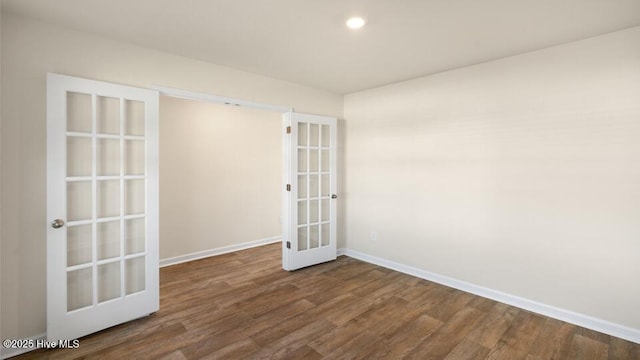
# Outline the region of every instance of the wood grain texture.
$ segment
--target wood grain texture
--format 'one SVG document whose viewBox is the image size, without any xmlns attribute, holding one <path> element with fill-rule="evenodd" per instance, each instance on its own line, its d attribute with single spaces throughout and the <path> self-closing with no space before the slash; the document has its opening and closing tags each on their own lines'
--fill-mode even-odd
<svg viewBox="0 0 640 360">
<path fill-rule="evenodd" d="M 281 245 L 274 244 L 172 266 L 161 269 L 160 311 L 148 317 L 117 326 L 80 339 L 80 349 L 37 350 L 15 358 L 20 359 L 314 359 L 528 359 L 603 359 L 640 360 L 640 345 L 589 330 L 347 257 L 290 273 L 281 270 Z"/>
</svg>

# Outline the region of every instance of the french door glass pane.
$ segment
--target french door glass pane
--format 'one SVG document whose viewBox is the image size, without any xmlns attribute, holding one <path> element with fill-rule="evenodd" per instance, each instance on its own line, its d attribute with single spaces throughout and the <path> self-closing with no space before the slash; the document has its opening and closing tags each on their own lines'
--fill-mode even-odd
<svg viewBox="0 0 640 360">
<path fill-rule="evenodd" d="M 326 246 L 330 244 L 330 223 L 326 223 L 321 225 L 321 246 Z"/>
<path fill-rule="evenodd" d="M 120 260 L 112 263 L 100 265 L 98 267 L 98 301 L 102 302 L 120 297 L 121 287 L 120 283 L 121 279 L 120 272 Z"/>
<path fill-rule="evenodd" d="M 98 139 L 97 144 L 97 176 L 115 176 L 120 175 L 120 141 L 116 139 Z"/>
<path fill-rule="evenodd" d="M 322 150 L 321 153 L 321 167 L 320 171 L 324 172 L 328 172 L 330 169 L 330 154 L 329 150 Z"/>
<path fill-rule="evenodd" d="M 319 125 L 317 124 L 310 124 L 309 145 L 309 146 L 313 146 L 315 147 L 319 146 Z"/>
<path fill-rule="evenodd" d="M 307 150 L 305 149 L 298 149 L 298 172 L 306 172 L 307 170 Z"/>
<path fill-rule="evenodd" d="M 88 181 L 67 182 L 67 219 L 69 222 L 74 221 L 92 219 L 92 183 Z"/>
<path fill-rule="evenodd" d="M 120 232 L 121 228 L 120 221 L 110 221 L 112 222 L 97 223 L 97 250 L 98 260 L 108 259 L 120 256 Z"/>
<path fill-rule="evenodd" d="M 92 172 L 92 139 L 88 137 L 79 137 L 69 136 L 67 139 L 67 176 L 71 177 L 78 176 L 91 176 Z"/>
<path fill-rule="evenodd" d="M 328 199 L 324 199 L 322 200 L 321 201 L 321 221 L 328 221 L 331 219 L 329 218 L 330 212 L 330 200 Z"/>
<path fill-rule="evenodd" d="M 126 220 L 126 254 L 128 255 L 145 251 L 145 218 L 139 219 Z"/>
<path fill-rule="evenodd" d="M 145 290 L 145 256 L 125 260 L 125 286 L 127 295 L 135 293 L 141 291 Z"/>
<path fill-rule="evenodd" d="M 120 180 L 105 180 L 97 182 L 97 197 L 98 201 L 97 212 L 97 217 L 100 218 L 114 217 L 120 215 Z"/>
<path fill-rule="evenodd" d="M 319 219 L 318 216 L 319 211 L 318 210 L 318 201 L 316 200 L 311 200 L 309 203 L 309 223 L 317 223 Z"/>
<path fill-rule="evenodd" d="M 299 199 L 303 199 L 307 197 L 307 175 L 299 175 L 298 178 L 298 197 Z"/>
<path fill-rule="evenodd" d="M 307 237 L 307 226 L 303 226 L 298 228 L 298 251 L 308 250 Z"/>
<path fill-rule="evenodd" d="M 90 224 L 78 226 L 67 227 L 67 266 L 71 266 L 85 264 L 92 261 L 92 225 Z"/>
<path fill-rule="evenodd" d="M 116 98 L 98 96 L 97 99 L 97 132 L 103 134 L 120 134 L 120 100 Z"/>
<path fill-rule="evenodd" d="M 93 276 L 92 267 L 78 270 L 67 272 L 67 310 L 70 311 L 92 305 L 93 301 Z"/>
<path fill-rule="evenodd" d="M 307 223 L 307 205 L 308 201 L 304 200 L 298 202 L 298 225 L 302 225 Z"/>
<path fill-rule="evenodd" d="M 312 172 L 318 172 L 319 170 L 319 153 L 317 149 L 310 149 L 309 152 L 309 171 Z"/>
<path fill-rule="evenodd" d="M 92 131 L 92 100 L 91 96 L 92 95 L 72 92 L 67 92 L 67 131 L 91 133 Z"/>
<path fill-rule="evenodd" d="M 317 175 L 309 175 L 309 181 L 310 179 L 309 188 L 309 198 L 317 198 L 319 195 L 319 185 L 320 187 L 319 180 L 319 176 Z"/>
<path fill-rule="evenodd" d="M 145 142 L 142 140 L 129 140 L 125 142 L 126 162 L 126 175 L 143 175 L 145 172 Z"/>
<path fill-rule="evenodd" d="M 321 146 L 324 147 L 329 147 L 330 145 L 330 129 L 329 125 L 321 125 Z"/>
<path fill-rule="evenodd" d="M 322 175 L 321 178 L 321 196 L 329 196 L 330 194 L 330 184 L 329 179 L 330 179 L 329 175 Z"/>
<path fill-rule="evenodd" d="M 125 135 L 145 136 L 145 105 L 143 102 L 127 100 L 125 102 L 126 113 L 125 128 Z"/>
<path fill-rule="evenodd" d="M 298 145 L 301 146 L 305 146 L 308 144 L 307 139 L 307 124 L 305 123 L 298 123 Z"/>
<path fill-rule="evenodd" d="M 126 180 L 126 209 L 125 213 L 128 215 L 143 214 L 145 210 L 145 184 L 144 180 Z"/>
<path fill-rule="evenodd" d="M 313 225 L 311 226 L 310 227 L 310 248 L 315 248 L 319 247 L 319 226 L 317 225 Z"/>
</svg>

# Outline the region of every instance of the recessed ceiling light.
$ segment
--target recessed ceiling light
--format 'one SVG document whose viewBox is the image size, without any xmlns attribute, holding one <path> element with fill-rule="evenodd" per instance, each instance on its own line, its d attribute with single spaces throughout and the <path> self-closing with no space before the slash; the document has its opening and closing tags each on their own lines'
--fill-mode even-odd
<svg viewBox="0 0 640 360">
<path fill-rule="evenodd" d="M 352 17 L 347 20 L 346 23 L 347 26 L 352 29 L 358 29 L 362 28 L 365 24 L 366 22 L 363 18 L 359 17 Z"/>
</svg>

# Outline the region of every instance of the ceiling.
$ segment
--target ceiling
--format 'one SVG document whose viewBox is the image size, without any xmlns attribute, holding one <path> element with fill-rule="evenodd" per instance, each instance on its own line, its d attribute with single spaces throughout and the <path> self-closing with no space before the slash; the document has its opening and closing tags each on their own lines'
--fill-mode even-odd
<svg viewBox="0 0 640 360">
<path fill-rule="evenodd" d="M 2 11 L 16 13 L 111 38 L 238 69 L 344 94 L 534 50 L 640 25 L 640 0 L 269 0 L 2 0 Z M 344 21 L 351 15 L 364 16 L 368 22 L 364 28 L 356 31 L 346 28 Z"/>
</svg>

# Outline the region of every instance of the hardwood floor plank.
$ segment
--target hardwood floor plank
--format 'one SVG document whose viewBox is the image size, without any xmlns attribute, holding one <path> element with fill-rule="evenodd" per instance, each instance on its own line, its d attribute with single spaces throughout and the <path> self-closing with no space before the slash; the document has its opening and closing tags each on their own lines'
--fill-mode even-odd
<svg viewBox="0 0 640 360">
<path fill-rule="evenodd" d="M 369 348 L 361 349 L 359 354 L 354 358 L 359 359 L 399 359 L 403 358 L 409 353 L 426 338 L 439 328 L 443 323 L 426 315 L 422 315 L 407 323 L 404 327 L 399 329 L 393 334 Z"/>
<path fill-rule="evenodd" d="M 403 274 L 395 272 L 387 274 L 382 277 L 377 279 L 374 281 L 370 281 L 365 284 L 354 289 L 352 293 L 357 296 L 366 297 L 375 299 L 385 294 L 390 292 L 394 293 L 407 287 L 398 280 L 403 277 Z M 354 279 L 359 283 L 361 279 Z"/>
<path fill-rule="evenodd" d="M 257 316 L 271 311 L 276 308 L 280 307 L 284 303 L 288 303 L 304 298 L 305 293 L 293 285 L 291 284 L 280 284 L 273 287 L 269 287 L 260 292 L 260 293 L 253 296 L 234 303 L 229 310 L 242 311 L 253 316 Z"/>
<path fill-rule="evenodd" d="M 180 350 L 177 350 L 158 359 L 161 360 L 187 360 L 187 359 L 182 353 Z"/>
<path fill-rule="evenodd" d="M 410 353 L 404 358 L 409 359 L 442 359 L 446 357 L 478 323 L 486 314 L 476 309 L 470 308 L 463 308 L 439 328 L 434 333 L 427 337 Z"/>
<path fill-rule="evenodd" d="M 480 360 L 484 359 L 489 354 L 490 349 L 476 343 L 472 341 L 464 339 L 448 354 L 444 360 L 456 360 L 460 359 L 471 360 Z"/>
<path fill-rule="evenodd" d="M 470 303 L 469 301 L 468 307 L 472 307 L 484 312 L 488 312 L 499 302 L 497 302 L 493 300 L 476 296 L 475 295 Z"/>
<path fill-rule="evenodd" d="M 399 297 L 411 302 L 415 302 L 419 299 L 424 297 L 427 293 L 434 288 L 439 286 L 432 282 L 422 280 L 411 286 L 408 286 L 395 294 Z"/>
<path fill-rule="evenodd" d="M 613 337 L 611 337 L 609 344 L 609 354 L 608 358 L 611 360 L 620 360 L 627 359 L 640 360 L 640 346 L 634 344 L 628 341 Z"/>
<path fill-rule="evenodd" d="M 257 317 L 252 317 L 241 323 L 237 324 L 236 329 L 248 337 L 269 329 L 276 323 L 283 322 L 290 318 L 301 314 L 310 310 L 316 306 L 305 299 L 302 300 L 294 301 L 290 303 L 286 303 L 270 312 L 261 315 Z"/>
<path fill-rule="evenodd" d="M 79 349 L 35 350 L 14 359 L 161 359 L 165 360 L 202 359 L 435 359 L 513 359 L 534 360 L 561 359 L 607 359 L 640 360 L 640 345 L 531 313 L 523 310 L 350 258 L 342 256 L 335 261 L 291 272 L 281 270 L 281 244 L 273 244 L 171 266 L 160 269 L 160 310 L 155 314 L 81 338 Z"/>
<path fill-rule="evenodd" d="M 468 339 L 490 349 L 494 347 L 507 330 L 510 327 L 520 310 L 502 303 L 496 303 L 488 312 L 488 314 L 482 322 L 469 334 Z"/>
<path fill-rule="evenodd" d="M 427 312 L 431 317 L 435 318 L 444 322 L 448 321 L 454 314 L 458 313 L 461 309 L 465 308 L 468 303 L 473 299 L 474 295 L 464 292 L 456 290 L 454 293 L 447 297 L 447 301 L 442 302 L 437 306 L 432 306 Z"/>
<path fill-rule="evenodd" d="M 570 358 L 582 360 L 593 360 L 608 359 L 608 344 L 585 336 L 576 334 L 573 339 Z"/>
<path fill-rule="evenodd" d="M 379 340 L 378 336 L 372 332 L 364 330 L 366 331 L 360 333 L 356 336 L 352 338 L 342 346 L 336 348 L 323 358 L 327 359 L 353 359 L 357 356 L 361 349 L 369 348 Z"/>
<path fill-rule="evenodd" d="M 355 318 L 364 312 L 368 310 L 369 307 L 373 305 L 373 300 L 361 298 L 350 294 L 344 294 L 335 298 L 328 303 L 335 310 L 325 315 L 325 319 L 338 326 L 342 325 Z"/>
<path fill-rule="evenodd" d="M 305 345 L 297 349 L 287 353 L 272 354 L 274 355 L 269 358 L 271 359 L 294 360 L 298 360 L 302 359 L 307 360 L 313 360 L 322 359 L 322 356 L 310 347 Z"/>
<path fill-rule="evenodd" d="M 580 335 L 602 343 L 607 344 L 610 342 L 610 336 L 602 333 L 597 332 L 589 329 L 578 327 L 575 328 L 575 333 L 576 335 Z"/>
<path fill-rule="evenodd" d="M 378 271 L 368 271 L 361 273 L 363 277 L 356 277 L 345 280 L 340 280 L 332 277 L 326 284 L 327 286 L 322 285 L 324 289 L 313 294 L 306 298 L 308 299 L 316 304 L 321 304 L 344 293 L 353 293 L 353 290 L 360 288 L 374 282 L 375 282 L 387 275 L 385 273 Z"/>
<path fill-rule="evenodd" d="M 540 335 L 529 352 L 531 356 L 537 356 L 543 359 L 565 359 L 569 357 L 574 334 L 575 330 L 575 326 L 555 319 L 547 318 L 544 324 Z"/>
<path fill-rule="evenodd" d="M 377 332 L 384 326 L 383 322 L 393 315 L 393 311 L 397 311 L 398 307 L 402 307 L 406 306 L 406 301 L 398 298 L 391 298 L 386 301 L 375 304 L 371 304 L 366 311 L 341 326 L 311 342 L 309 345 L 321 354 L 326 355 L 330 354 L 335 349 L 347 343 L 364 331 L 378 327 Z"/>
<path fill-rule="evenodd" d="M 316 338 L 333 330 L 336 326 L 323 319 L 321 319 L 310 323 L 266 344 L 262 343 L 262 349 L 257 352 L 250 355 L 250 358 L 276 358 L 283 357 L 288 353 L 295 351 L 299 348 L 307 345 L 310 339 Z"/>
<path fill-rule="evenodd" d="M 541 332 L 546 319 L 544 317 L 525 311 L 520 310 L 516 316 L 511 326 L 500 340 L 502 342 L 512 347 L 526 352 L 531 348 Z"/>
<path fill-rule="evenodd" d="M 202 356 L 201 359 L 239 359 L 246 358 L 247 355 L 259 349 L 259 346 L 249 339 L 244 339 L 233 343 L 227 346 L 208 355 Z"/>
<path fill-rule="evenodd" d="M 523 310 L 520 310 L 516 316 L 511 325 L 493 348 L 487 357 L 488 360 L 505 359 L 525 359 L 528 355 L 530 350 L 542 331 L 545 318 Z"/>
</svg>

